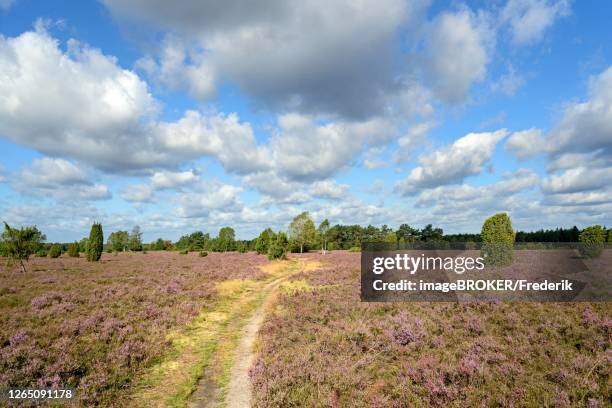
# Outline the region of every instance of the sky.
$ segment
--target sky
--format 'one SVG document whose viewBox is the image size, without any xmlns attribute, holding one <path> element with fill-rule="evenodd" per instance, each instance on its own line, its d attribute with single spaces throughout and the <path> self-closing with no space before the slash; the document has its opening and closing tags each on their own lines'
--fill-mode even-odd
<svg viewBox="0 0 612 408">
<path fill-rule="evenodd" d="M 101 221 L 107 233 L 140 225 L 146 242 L 162 237 L 170 240 L 199 229 L 215 235 L 221 226 L 233 226 L 239 239 L 251 239 L 267 227 L 285 231 L 292 217 L 308 210 L 317 224 L 326 218 L 333 224 L 440 226 L 448 233 L 478 232 L 486 216 L 507 211 L 517 230 L 612 224 L 612 2 L 556 0 L 460 1 L 394 0 L 279 1 L 139 0 L 62 1 L 0 0 L 0 219 L 12 225 L 37 225 L 51 241 L 67 242 L 87 235 L 92 222 Z"/>
</svg>

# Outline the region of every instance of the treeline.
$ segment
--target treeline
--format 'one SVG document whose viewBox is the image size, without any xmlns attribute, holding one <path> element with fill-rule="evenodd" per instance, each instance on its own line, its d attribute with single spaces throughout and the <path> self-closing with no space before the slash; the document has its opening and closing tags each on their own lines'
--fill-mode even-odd
<svg viewBox="0 0 612 408">
<path fill-rule="evenodd" d="M 72 257 L 79 257 L 81 253 L 85 253 L 89 259 L 94 247 L 107 252 L 177 250 L 183 253 L 198 250 L 203 257 L 208 251 L 219 252 L 237 251 L 242 252 L 255 251 L 260 254 L 266 254 L 272 259 L 284 257 L 287 252 L 304 252 L 312 250 L 358 250 L 363 243 L 372 242 L 403 243 L 426 242 L 451 242 L 482 243 L 482 234 L 445 234 L 443 229 L 429 224 L 419 229 L 406 224 L 401 224 L 395 229 L 388 226 L 332 225 L 326 218 L 317 227 L 308 212 L 303 212 L 292 220 L 286 231 L 275 231 L 268 227 L 252 240 L 236 240 L 234 228 L 222 227 L 215 237 L 206 232 L 196 231 L 182 236 L 175 242 L 161 238 L 147 244 L 143 242 L 140 226 L 135 226 L 130 232 L 122 230 L 112 232 L 105 243 L 101 242 L 92 245 L 91 240 L 94 235 L 99 242 L 103 240 L 101 226 L 94 224 L 101 231 L 84 239 L 70 243 L 44 243 L 46 237 L 35 227 L 26 227 L 19 230 L 11 229 L 5 222 L 5 229 L 0 244 L 0 255 L 7 256 L 9 244 L 22 248 L 21 240 L 29 245 L 21 257 L 27 259 L 29 253 L 39 256 L 57 257 L 65 253 Z M 576 226 L 569 228 L 543 229 L 531 232 L 519 231 L 515 233 L 515 242 L 578 242 L 582 233 L 586 230 L 580 230 Z M 612 229 L 597 227 L 603 241 L 612 242 Z"/>
</svg>

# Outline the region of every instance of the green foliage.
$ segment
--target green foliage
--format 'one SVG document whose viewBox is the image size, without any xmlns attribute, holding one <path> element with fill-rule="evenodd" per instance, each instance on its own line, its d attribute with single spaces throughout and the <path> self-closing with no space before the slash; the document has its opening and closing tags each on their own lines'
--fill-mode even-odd
<svg viewBox="0 0 612 408">
<path fill-rule="evenodd" d="M 86 236 L 79 241 L 79 252 L 87 253 L 88 243 L 88 239 Z"/>
<path fill-rule="evenodd" d="M 129 239 L 129 235 L 127 231 L 123 231 L 119 230 L 121 231 L 116 231 L 111 233 L 108 238 L 107 243 L 110 248 L 113 252 L 121 252 L 125 251 L 128 247 Z"/>
<path fill-rule="evenodd" d="M 28 260 L 30 256 L 40 249 L 42 242 L 47 238 L 38 230 L 36 226 L 23 227 L 19 229 L 10 227 L 6 222 L 4 224 L 5 228 L 2 234 L 0 244 L 1 251 L 3 255 L 8 257 L 10 262 L 19 262 L 23 271 L 26 272 L 24 262 Z"/>
<path fill-rule="evenodd" d="M 47 250 L 45 248 L 41 248 L 36 251 L 36 256 L 39 257 L 47 257 Z"/>
<path fill-rule="evenodd" d="M 600 256 L 603 250 L 604 244 L 606 240 L 606 234 L 604 229 L 599 224 L 585 228 L 580 234 L 579 239 L 580 244 L 579 249 L 580 254 L 584 257 L 591 258 L 595 258 Z"/>
<path fill-rule="evenodd" d="M 79 243 L 75 241 L 74 243 L 69 244 L 68 249 L 68 253 L 69 257 L 73 257 L 78 258 L 79 256 Z"/>
<path fill-rule="evenodd" d="M 350 252 L 361 252 L 361 248 L 359 247 L 352 247 L 347 250 Z"/>
<path fill-rule="evenodd" d="M 196 231 L 188 235 L 184 235 L 179 238 L 175 245 L 176 249 L 182 250 L 186 249 L 196 251 L 207 249 L 211 249 L 211 242 L 210 235 L 201 231 Z"/>
<path fill-rule="evenodd" d="M 189 251 L 185 249 L 186 250 L 182 250 L 178 253 L 181 255 L 187 255 Z"/>
<path fill-rule="evenodd" d="M 143 249 L 142 242 L 142 233 L 139 226 L 137 225 L 133 227 L 132 231 L 129 236 L 128 246 L 131 251 L 140 251 Z"/>
<path fill-rule="evenodd" d="M 246 253 L 248 250 L 247 244 L 243 241 L 238 241 L 236 244 L 236 251 L 240 253 Z"/>
<path fill-rule="evenodd" d="M 230 251 L 234 250 L 235 246 L 235 232 L 233 228 L 229 227 L 222 227 L 219 232 L 216 245 L 217 249 L 222 252 Z"/>
<path fill-rule="evenodd" d="M 407 242 L 414 242 L 418 236 L 418 230 L 411 227 L 407 224 L 401 224 L 398 229 L 395 233 L 398 245 L 401 242 L 409 243 Z"/>
<path fill-rule="evenodd" d="M 87 260 L 91 262 L 96 262 L 100 260 L 103 250 L 103 239 L 104 241 L 102 226 L 100 223 L 94 223 L 91 228 L 88 243 Z"/>
<path fill-rule="evenodd" d="M 50 248 L 48 252 L 48 256 L 51 258 L 58 258 L 62 253 L 62 247 L 58 244 L 53 244 Z"/>
<path fill-rule="evenodd" d="M 204 257 L 208 256 L 208 252 L 206 251 L 200 251 L 199 254 L 200 257 Z"/>
<path fill-rule="evenodd" d="M 256 238 L 254 246 L 255 251 L 259 254 L 267 254 L 272 240 L 275 239 L 275 235 L 272 229 L 268 228 L 261 232 L 259 236 Z"/>
<path fill-rule="evenodd" d="M 281 259 L 285 259 L 286 257 L 288 242 L 286 234 L 282 232 L 278 232 L 275 237 L 271 242 L 268 253 L 268 260 Z"/>
<path fill-rule="evenodd" d="M 419 240 L 425 242 L 432 242 L 441 241 L 443 238 L 443 230 L 440 228 L 433 228 L 432 224 L 428 224 L 420 231 L 419 236 Z"/>
<path fill-rule="evenodd" d="M 481 253 L 487 265 L 507 265 L 511 263 L 513 258 L 513 246 L 515 239 L 515 235 L 510 218 L 506 213 L 499 213 L 490 217 L 484 222 L 481 233 L 483 245 L 481 249 Z"/>
<path fill-rule="evenodd" d="M 314 223 L 308 212 L 303 212 L 295 217 L 289 225 L 288 236 L 290 240 L 296 243 L 302 253 L 305 247 L 313 244 L 316 236 L 315 224 Z"/>
<path fill-rule="evenodd" d="M 328 219 L 326 219 L 322 221 L 317 230 L 317 232 L 321 241 L 321 249 L 324 254 L 327 249 L 327 243 L 329 238 L 328 236 L 330 228 L 330 223 Z"/>
<path fill-rule="evenodd" d="M 612 243 L 612 229 L 608 229 L 607 232 L 607 240 L 605 240 L 609 243 Z"/>
<path fill-rule="evenodd" d="M 150 244 L 150 249 L 153 250 L 157 251 L 166 250 L 171 250 L 173 247 L 172 242 L 168 240 L 163 240 L 162 238 L 158 238 L 157 240 Z"/>
</svg>

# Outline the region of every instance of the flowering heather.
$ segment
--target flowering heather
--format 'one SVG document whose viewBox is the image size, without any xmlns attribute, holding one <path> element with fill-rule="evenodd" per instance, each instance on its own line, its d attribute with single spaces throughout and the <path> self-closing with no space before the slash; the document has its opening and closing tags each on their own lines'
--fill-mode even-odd
<svg viewBox="0 0 612 408">
<path fill-rule="evenodd" d="M 445 406 L 605 406 L 610 402 L 611 338 L 611 304 L 511 302 L 434 303 L 426 302 L 400 303 L 360 303 L 360 253 L 335 251 L 326 255 L 314 254 L 298 255 L 326 263 L 321 270 L 302 273 L 294 277 L 320 289 L 280 295 L 275 309 L 260 330 L 260 354 L 251 371 L 256 406 L 408 407 Z"/>
<path fill-rule="evenodd" d="M 200 312 L 210 307 L 215 298 L 215 283 L 228 279 L 259 278 L 265 276 L 257 266 L 265 262 L 267 258 L 255 254 L 215 253 L 203 258 L 194 253 L 182 256 L 172 252 L 149 252 L 148 254 L 136 253 L 104 254 L 100 262 L 91 263 L 82 258 L 32 258 L 26 274 L 7 268 L 1 259 L 0 280 L 0 387 L 72 387 L 77 390 L 78 406 L 121 406 L 132 384 L 143 370 L 162 355 L 167 347 L 166 336 L 170 329 L 178 329 Z"/>
</svg>

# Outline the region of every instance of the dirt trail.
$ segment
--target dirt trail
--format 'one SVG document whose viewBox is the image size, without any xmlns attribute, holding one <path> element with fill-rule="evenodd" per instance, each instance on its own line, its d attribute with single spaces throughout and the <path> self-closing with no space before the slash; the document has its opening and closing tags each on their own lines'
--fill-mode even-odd
<svg viewBox="0 0 612 408">
<path fill-rule="evenodd" d="M 249 375 L 249 369 L 253 365 L 256 355 L 254 348 L 259 330 L 265 318 L 266 312 L 272 305 L 282 283 L 287 281 L 290 277 L 299 272 L 318 269 L 319 263 L 299 261 L 271 263 L 261 268 L 266 272 L 275 277 L 258 290 L 256 294 L 251 294 L 252 299 L 248 302 L 257 302 L 257 306 L 246 314 L 236 316 L 226 329 L 223 336 L 235 339 L 234 343 L 230 340 L 226 342 L 227 348 L 222 345 L 208 367 L 204 372 L 196 390 L 192 395 L 190 407 L 220 407 L 237 408 L 250 407 L 252 403 L 252 387 Z M 224 368 L 228 363 L 230 366 L 224 375 Z M 221 380 L 225 377 L 226 381 Z"/>
<path fill-rule="evenodd" d="M 272 283 L 265 300 L 255 311 L 243 329 L 241 334 L 241 338 L 235 353 L 233 366 L 230 373 L 230 381 L 227 387 L 227 391 L 225 405 L 228 408 L 242 408 L 251 406 L 252 390 L 249 374 L 249 369 L 253 365 L 256 355 L 254 351 L 254 345 L 260 328 L 264 320 L 266 310 L 271 303 L 280 283 L 280 280 Z"/>
</svg>

